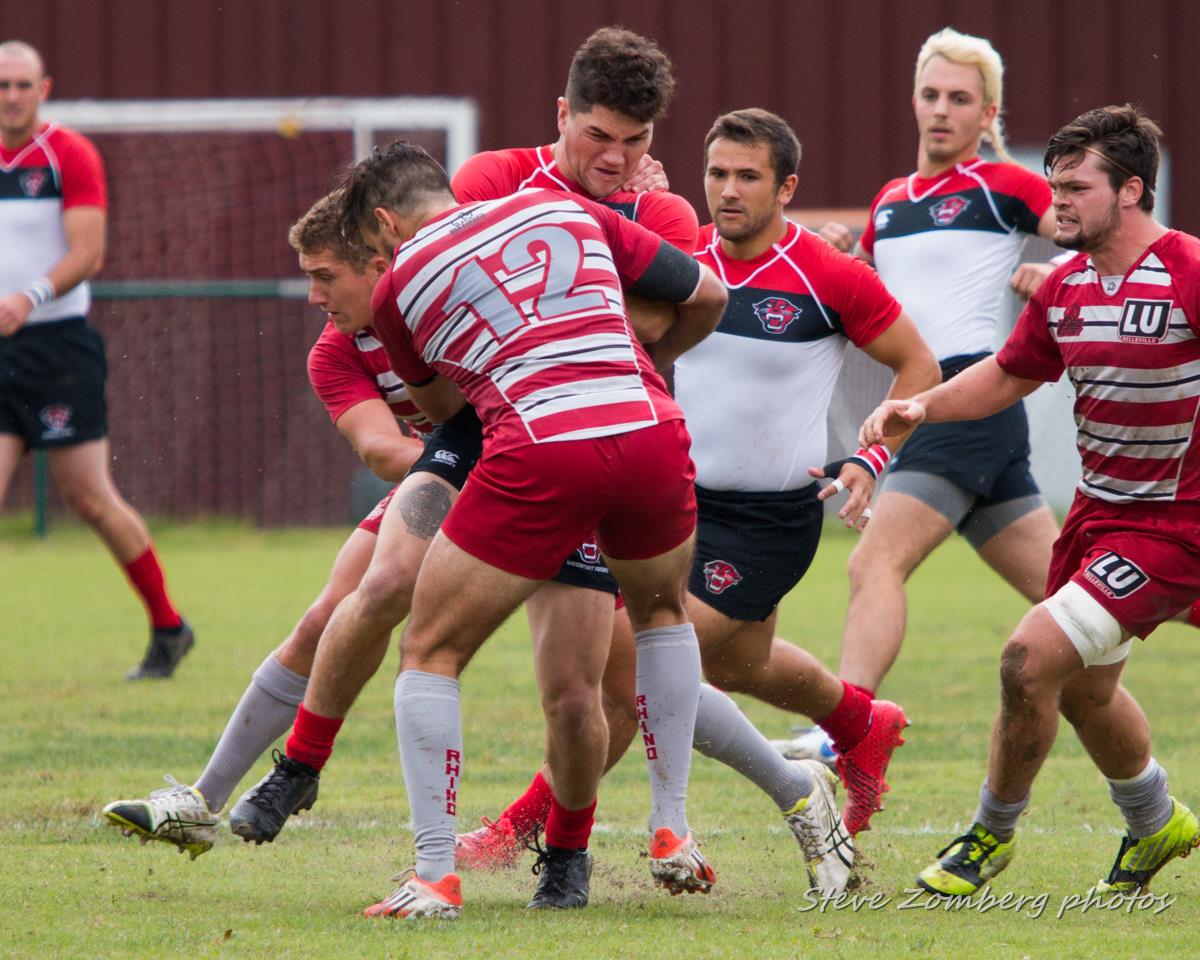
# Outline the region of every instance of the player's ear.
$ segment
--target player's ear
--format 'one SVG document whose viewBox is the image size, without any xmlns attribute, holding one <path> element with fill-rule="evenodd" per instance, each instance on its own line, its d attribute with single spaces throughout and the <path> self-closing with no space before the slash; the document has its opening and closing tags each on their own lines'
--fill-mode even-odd
<svg viewBox="0 0 1200 960">
<path fill-rule="evenodd" d="M 1137 206 L 1145 189 L 1143 180 L 1135 174 L 1124 181 L 1119 189 L 1119 197 L 1121 205 L 1130 208 Z"/>
<path fill-rule="evenodd" d="M 380 256 L 373 256 L 369 262 L 367 269 L 368 273 L 376 280 L 380 278 L 387 272 L 389 265 L 388 261 L 384 258 Z"/>
<path fill-rule="evenodd" d="M 393 212 L 386 208 L 382 207 L 374 207 L 373 212 L 379 230 L 386 233 L 396 236 L 399 232 L 397 228 L 396 218 Z"/>
<path fill-rule="evenodd" d="M 40 101 L 44 101 L 49 97 L 53 84 L 52 78 L 47 76 L 43 78 L 41 82 Z"/>
<path fill-rule="evenodd" d="M 778 202 L 786 207 L 791 201 L 798 183 L 798 176 L 794 173 L 785 178 L 778 190 L 777 197 Z"/>
<path fill-rule="evenodd" d="M 564 97 L 557 98 L 557 128 L 560 134 L 565 132 L 565 127 L 569 117 L 570 110 L 568 100 Z"/>
</svg>

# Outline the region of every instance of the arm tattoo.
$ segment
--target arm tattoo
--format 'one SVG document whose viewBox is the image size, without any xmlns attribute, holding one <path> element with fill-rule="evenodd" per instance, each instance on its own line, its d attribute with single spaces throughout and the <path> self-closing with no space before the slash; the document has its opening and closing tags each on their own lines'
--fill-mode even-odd
<svg viewBox="0 0 1200 960">
<path fill-rule="evenodd" d="M 451 506 L 450 496 L 444 486 L 435 482 L 429 482 L 405 493 L 400 504 L 400 514 L 410 534 L 424 540 L 431 540 L 436 533 Z"/>
</svg>

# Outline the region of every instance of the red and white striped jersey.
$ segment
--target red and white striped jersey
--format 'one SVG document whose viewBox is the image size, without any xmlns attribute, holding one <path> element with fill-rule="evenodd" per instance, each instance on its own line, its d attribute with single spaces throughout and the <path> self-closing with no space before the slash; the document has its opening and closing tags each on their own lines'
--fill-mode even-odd
<svg viewBox="0 0 1200 960">
<path fill-rule="evenodd" d="M 332 322 L 327 324 L 310 351 L 307 364 L 309 379 L 314 391 L 335 423 L 349 409 L 367 400 L 382 399 L 387 403 L 397 421 L 420 433 L 428 433 L 433 425 L 409 397 L 404 384 L 393 370 L 383 346 L 369 326 L 351 336 L 339 332 Z"/>
<path fill-rule="evenodd" d="M 842 253 L 816 235 L 790 222 L 784 237 L 752 261 L 727 258 L 712 224 L 704 226 L 696 259 L 714 270 L 729 290 L 729 302 L 716 331 L 677 360 L 675 367 L 675 395 L 687 418 L 699 484 L 710 489 L 758 492 L 795 490 L 813 483 L 806 467 L 825 462 L 827 445 L 826 415 L 848 342 L 865 347 L 892 325 L 902 309 L 865 262 Z"/>
<path fill-rule="evenodd" d="M 405 381 L 419 385 L 438 373 L 457 385 L 478 412 L 492 451 L 533 443 L 570 440 L 629 432 L 682 416 L 641 346 L 633 338 L 624 311 L 621 283 L 639 280 L 664 241 L 609 209 L 584 198 L 551 191 L 526 190 L 504 199 L 457 207 L 433 219 L 398 250 L 390 271 L 374 290 L 374 327 L 395 369 Z"/>
<path fill-rule="evenodd" d="M 92 206 L 107 210 L 107 195 L 102 162 L 93 144 L 82 135 L 54 124 L 43 125 L 26 144 L 10 152 L 0 145 L 0 295 L 20 291 L 45 274 L 68 252 L 62 217 L 65 210 L 78 206 Z M 90 289 L 86 281 L 31 311 L 27 325 L 85 315 L 90 307 Z"/>
<path fill-rule="evenodd" d="M 1090 257 L 1080 253 L 1055 271 L 1031 299 L 996 361 L 1010 374 L 1031 380 L 1054 381 L 1066 370 L 1076 389 L 1075 415 L 1083 473 L 1078 489 L 1089 496 L 1113 502 L 1200 501 L 1200 445 L 1197 441 L 1197 411 L 1200 406 L 1200 239 L 1177 231 L 1169 231 L 1149 246 L 1111 294 L 1104 290 Z"/>
<path fill-rule="evenodd" d="M 861 243 L 891 293 L 900 301 L 939 360 L 991 351 L 1007 279 L 1015 267 L 1026 235 L 1035 233 L 1052 199 L 1045 179 L 1012 163 L 990 163 L 975 157 L 932 179 L 914 175 L 889 181 L 875 198 Z"/>
<path fill-rule="evenodd" d="M 602 198 L 591 197 L 583 187 L 560 170 L 555 162 L 552 147 L 520 148 L 483 152 L 472 157 L 457 171 L 452 182 L 453 191 L 461 203 L 497 199 L 527 188 L 559 190 L 590 198 L 620 213 L 628 219 L 641 225 L 689 255 L 695 250 L 699 227 L 695 211 L 685 199 L 668 191 L 633 192 L 618 191 Z"/>
</svg>

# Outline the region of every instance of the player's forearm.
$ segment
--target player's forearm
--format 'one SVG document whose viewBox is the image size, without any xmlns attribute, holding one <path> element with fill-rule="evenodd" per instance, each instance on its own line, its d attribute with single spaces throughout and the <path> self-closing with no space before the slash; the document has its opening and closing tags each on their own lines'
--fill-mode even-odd
<svg viewBox="0 0 1200 960">
<path fill-rule="evenodd" d="M 423 451 L 423 444 L 420 440 L 410 437 L 398 436 L 391 441 L 360 451 L 360 459 L 378 478 L 396 484 L 402 481 Z"/>
<path fill-rule="evenodd" d="M 914 397 L 925 409 L 925 422 L 930 423 L 982 419 L 1009 407 L 1036 389 L 1039 383 L 1012 376 L 1003 370 L 993 357 L 988 357 L 963 371 L 950 380 Z"/>
<path fill-rule="evenodd" d="M 106 247 L 106 220 L 104 212 L 97 208 L 74 208 L 64 213 L 63 226 L 67 249 L 66 253 L 54 263 L 43 277 L 52 285 L 54 297 L 61 297 L 83 282 L 93 277 L 102 266 Z"/>
<path fill-rule="evenodd" d="M 930 351 L 922 344 L 922 348 L 894 369 L 893 380 L 885 400 L 913 398 L 922 393 L 928 393 L 941 383 L 941 372 L 940 367 Z M 912 428 L 884 436 L 883 442 L 893 454 L 897 451 L 912 432 Z"/>
<path fill-rule="evenodd" d="M 719 324 L 728 299 L 728 292 L 723 284 L 706 268 L 702 268 L 701 280 L 691 302 L 676 306 L 676 319 L 657 342 L 650 347 L 650 354 L 656 369 L 661 373 L 667 371 L 681 355 L 705 339 Z"/>
</svg>

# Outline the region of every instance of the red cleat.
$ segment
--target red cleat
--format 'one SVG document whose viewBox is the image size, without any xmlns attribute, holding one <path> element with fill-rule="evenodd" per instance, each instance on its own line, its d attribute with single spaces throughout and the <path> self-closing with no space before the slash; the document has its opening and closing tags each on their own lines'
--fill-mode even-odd
<svg viewBox="0 0 1200 960">
<path fill-rule="evenodd" d="M 862 740 L 837 759 L 837 768 L 848 793 L 842 819 L 851 836 L 869 828 L 870 817 L 876 812 L 882 810 L 882 795 L 890 789 L 884 778 L 890 760 L 895 749 L 906 742 L 900 733 L 909 724 L 901 707 L 886 700 L 873 700 L 871 725 Z"/>
<path fill-rule="evenodd" d="M 411 869 L 393 879 L 402 883 L 390 896 L 364 910 L 363 915 L 370 918 L 381 917 L 411 919 L 421 918 L 442 919 L 458 919 L 463 905 L 460 880 L 457 875 L 450 873 L 435 883 L 424 882 Z"/>
<path fill-rule="evenodd" d="M 518 835 L 510 819 L 502 816 L 495 822 L 485 817 L 481 819 L 483 826 L 475 831 L 457 835 L 455 842 L 456 867 L 471 870 L 491 870 L 510 869 L 516 867 L 526 849 L 525 837 Z"/>
<path fill-rule="evenodd" d="M 708 893 L 716 880 L 715 871 L 699 850 L 690 832 L 680 839 L 666 826 L 655 831 L 650 848 L 650 868 L 656 884 L 669 891 L 673 896 L 683 892 L 692 893 L 699 892 Z"/>
</svg>

